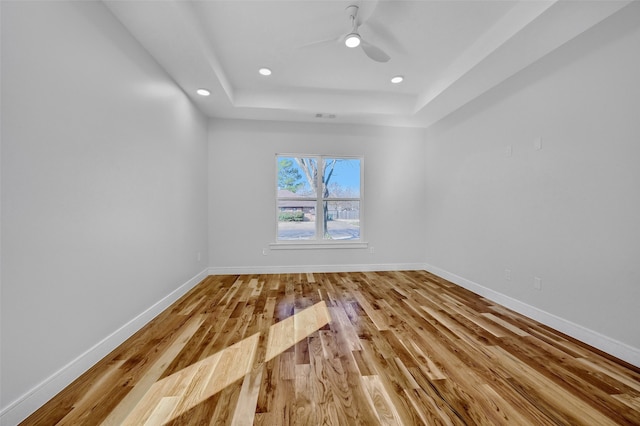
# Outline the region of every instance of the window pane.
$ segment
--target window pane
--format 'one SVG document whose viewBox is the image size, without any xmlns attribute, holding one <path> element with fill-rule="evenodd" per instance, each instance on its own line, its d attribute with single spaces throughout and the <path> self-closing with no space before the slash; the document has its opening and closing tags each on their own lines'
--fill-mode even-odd
<svg viewBox="0 0 640 426">
<path fill-rule="evenodd" d="M 325 201 L 324 205 L 326 220 L 326 231 L 325 238 L 336 240 L 351 240 L 360 238 L 360 201 Z"/>
<path fill-rule="evenodd" d="M 280 205 L 280 203 L 295 203 L 289 201 L 279 200 L 278 217 L 278 223 L 277 236 L 278 240 L 301 240 L 316 239 L 315 202 L 311 201 L 313 208 L 288 206 Z"/>
<path fill-rule="evenodd" d="M 325 161 L 325 173 L 324 177 L 328 190 L 328 195 L 322 194 L 326 198 L 360 198 L 360 175 L 361 159 L 353 159 L 327 158 Z"/>
<path fill-rule="evenodd" d="M 316 197 L 317 175 L 317 161 L 315 158 L 301 157 L 285 157 L 277 156 L 278 180 L 278 197 Z"/>
</svg>

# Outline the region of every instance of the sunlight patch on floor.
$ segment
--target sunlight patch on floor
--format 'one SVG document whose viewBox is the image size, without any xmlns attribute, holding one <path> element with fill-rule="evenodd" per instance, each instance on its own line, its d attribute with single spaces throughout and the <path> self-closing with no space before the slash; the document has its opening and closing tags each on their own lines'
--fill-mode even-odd
<svg viewBox="0 0 640 426">
<path fill-rule="evenodd" d="M 329 323 L 330 319 L 329 312 L 324 300 L 310 307 L 269 327 L 265 360 L 255 360 L 259 341 L 260 333 L 255 334 L 213 355 L 208 357 L 154 383 L 135 406 L 121 425 L 156 425 L 165 423 L 177 418 L 251 372 L 256 362 L 260 363 L 267 362 Z"/>
</svg>

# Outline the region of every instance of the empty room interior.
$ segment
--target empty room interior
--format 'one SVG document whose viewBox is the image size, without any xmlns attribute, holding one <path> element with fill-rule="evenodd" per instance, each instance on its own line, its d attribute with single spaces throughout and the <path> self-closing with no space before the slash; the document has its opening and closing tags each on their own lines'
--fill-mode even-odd
<svg viewBox="0 0 640 426">
<path fill-rule="evenodd" d="M 640 1 L 555 1 L 307 0 L 25 1 L 1 0 L 1 282 L 0 419 L 2 425 L 327 424 L 640 425 Z"/>
</svg>

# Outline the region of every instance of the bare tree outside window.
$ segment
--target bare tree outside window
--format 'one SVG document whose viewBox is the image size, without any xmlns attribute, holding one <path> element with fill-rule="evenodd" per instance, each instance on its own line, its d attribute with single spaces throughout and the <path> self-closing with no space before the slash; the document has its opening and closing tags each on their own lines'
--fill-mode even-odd
<svg viewBox="0 0 640 426">
<path fill-rule="evenodd" d="M 276 158 L 278 179 L 277 186 L 278 225 L 277 240 L 359 240 L 361 233 L 361 219 L 360 215 L 362 164 L 362 159 L 355 157 L 301 156 L 293 155 L 289 156 L 278 155 Z M 319 211 L 321 221 L 316 217 Z"/>
</svg>

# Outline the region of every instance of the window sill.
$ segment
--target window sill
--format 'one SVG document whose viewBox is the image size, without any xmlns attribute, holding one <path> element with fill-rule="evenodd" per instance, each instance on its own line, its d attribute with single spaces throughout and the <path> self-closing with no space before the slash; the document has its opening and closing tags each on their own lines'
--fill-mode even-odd
<svg viewBox="0 0 640 426">
<path fill-rule="evenodd" d="M 290 250 L 313 249 L 364 249 L 368 248 L 368 242 L 294 242 L 296 243 L 288 242 L 279 242 L 277 243 L 270 243 L 268 247 L 272 250 Z"/>
</svg>

